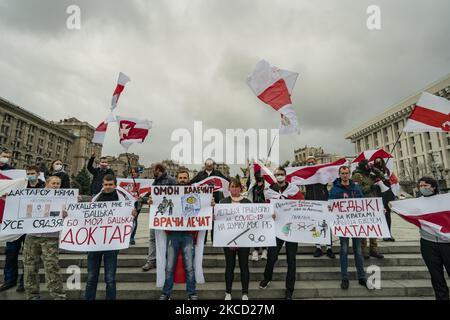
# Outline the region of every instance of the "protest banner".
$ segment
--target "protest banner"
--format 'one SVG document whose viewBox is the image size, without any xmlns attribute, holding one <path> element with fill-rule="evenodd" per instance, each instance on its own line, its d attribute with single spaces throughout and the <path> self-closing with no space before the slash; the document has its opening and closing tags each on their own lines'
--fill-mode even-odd
<svg viewBox="0 0 450 320">
<path fill-rule="evenodd" d="M 68 203 L 77 202 L 78 194 L 78 189 L 18 189 L 12 190 L 7 194 L 1 229 L 2 235 L 13 234 L 22 234 L 47 233 L 61 231 L 63 224 L 62 211 L 66 210 Z"/>
<path fill-rule="evenodd" d="M 71 251 L 95 251 L 118 250 L 128 248 L 133 227 L 133 217 L 131 213 L 134 206 L 134 201 L 115 201 L 111 202 L 98 202 L 72 203 L 68 204 L 67 209 L 68 216 L 64 220 L 64 224 L 60 234 L 59 244 L 59 248 Z"/>
<path fill-rule="evenodd" d="M 270 204 L 246 203 L 248 204 L 216 204 L 214 211 L 214 232 L 213 247 L 267 247 L 276 245 L 275 232 L 275 225 L 273 219 L 273 206 Z"/>
<path fill-rule="evenodd" d="M 384 208 L 382 198 L 349 198 L 345 199 L 342 199 L 330 201 L 330 210 L 333 215 L 333 222 L 332 231 L 335 236 L 347 238 L 389 238 L 391 237 L 384 213 Z"/>
<path fill-rule="evenodd" d="M 209 186 L 152 186 L 151 193 L 153 203 L 150 207 L 150 228 L 164 230 L 208 230 L 212 228 L 212 210 L 211 203 L 213 188 Z"/>
<path fill-rule="evenodd" d="M 323 201 L 271 200 L 271 203 L 274 204 L 276 236 L 280 239 L 290 242 L 331 245 L 331 228 L 333 221 L 333 217 L 328 210 L 328 201 Z"/>
<path fill-rule="evenodd" d="M 124 189 L 135 197 L 139 196 L 143 196 L 147 193 L 150 192 L 150 189 L 154 181 L 154 179 L 140 179 L 136 178 L 135 177 L 134 182 L 132 178 L 117 178 L 117 185 L 122 188 Z"/>
</svg>

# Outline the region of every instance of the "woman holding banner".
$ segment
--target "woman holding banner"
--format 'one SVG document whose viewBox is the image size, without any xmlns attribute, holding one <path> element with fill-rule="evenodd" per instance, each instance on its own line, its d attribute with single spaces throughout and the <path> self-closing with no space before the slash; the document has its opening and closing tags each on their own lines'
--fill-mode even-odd
<svg viewBox="0 0 450 320">
<path fill-rule="evenodd" d="M 248 260 L 250 248 L 242 248 L 234 247 L 236 248 L 224 247 L 225 261 L 226 265 L 225 270 L 225 277 L 226 287 L 225 300 L 231 300 L 232 285 L 234 278 L 234 272 L 236 260 L 236 255 L 238 256 L 240 272 L 241 273 L 242 295 L 242 300 L 248 300 L 249 277 L 250 279 Z M 250 200 L 241 196 L 243 189 L 243 187 L 239 179 L 232 178 L 229 185 L 230 196 L 223 199 L 219 202 L 226 204 L 247 203 L 251 203 Z"/>
</svg>

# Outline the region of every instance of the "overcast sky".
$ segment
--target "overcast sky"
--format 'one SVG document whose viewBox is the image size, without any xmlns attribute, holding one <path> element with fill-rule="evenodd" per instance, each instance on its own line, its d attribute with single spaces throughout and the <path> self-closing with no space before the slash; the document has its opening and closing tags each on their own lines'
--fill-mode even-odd
<svg viewBox="0 0 450 320">
<path fill-rule="evenodd" d="M 353 144 L 343 138 L 345 133 L 399 101 L 450 73 L 450 44 L 448 40 L 450 4 L 449 0 L 343 1 L 203 0 L 118 1 L 104 0 L 88 1 L 42 0 L 38 1 L 0 0 L 0 96 L 49 120 L 76 117 L 95 126 L 106 117 L 119 71 L 126 73 L 132 80 L 120 98 L 117 115 L 151 119 L 155 125 L 146 144 L 132 146 L 129 151 L 139 154 L 144 165 L 170 157 L 171 149 L 176 143 L 170 141 L 170 134 L 177 128 L 193 129 L 193 120 L 202 120 L 205 128 L 278 128 L 279 118 L 275 111 L 258 100 L 246 84 L 246 78 L 260 59 L 264 58 L 274 65 L 300 73 L 292 98 L 302 131 L 300 135 L 283 136 L 280 140 L 280 160 L 293 160 L 293 150 L 306 145 L 323 147 L 327 153 L 354 154 Z M 81 9 L 81 30 L 70 30 L 66 27 L 67 7 L 76 3 Z M 366 9 L 373 3 L 381 8 L 381 30 L 368 30 Z M 103 153 L 113 155 L 123 152 L 115 130 L 108 133 Z"/>
</svg>

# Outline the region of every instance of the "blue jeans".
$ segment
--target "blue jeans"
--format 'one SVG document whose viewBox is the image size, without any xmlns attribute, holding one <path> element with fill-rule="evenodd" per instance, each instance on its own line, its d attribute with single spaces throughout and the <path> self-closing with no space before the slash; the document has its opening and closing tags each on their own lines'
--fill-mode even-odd
<svg viewBox="0 0 450 320">
<path fill-rule="evenodd" d="M 353 248 L 355 260 L 355 267 L 356 265 L 358 279 L 365 279 L 366 275 L 364 269 L 364 259 L 362 254 L 361 245 L 361 238 L 352 238 Z M 348 271 L 348 258 L 349 238 L 345 238 L 341 237 L 340 240 L 340 254 L 341 276 L 342 280 L 349 280 Z"/>
<path fill-rule="evenodd" d="M 4 284 L 16 284 L 18 279 L 23 286 L 23 275 L 19 278 L 19 269 L 18 259 L 22 245 L 25 239 L 25 234 L 18 239 L 10 242 L 6 242 L 5 255 L 4 279 Z"/>
<path fill-rule="evenodd" d="M 116 300 L 116 275 L 118 250 L 111 250 L 113 251 L 108 251 L 88 252 L 88 274 L 85 293 L 85 300 L 95 300 L 96 296 L 98 280 L 102 259 L 103 257 L 104 263 L 105 274 L 106 292 L 106 300 Z"/>
<path fill-rule="evenodd" d="M 190 233 L 177 231 L 179 232 L 170 232 L 167 237 L 166 266 L 166 271 L 165 282 L 163 288 L 163 294 L 170 296 L 173 288 L 174 273 L 178 257 L 179 250 L 183 251 L 182 252 L 183 263 L 186 276 L 186 289 L 188 296 L 196 295 L 196 286 L 194 266 L 194 235 Z"/>
</svg>

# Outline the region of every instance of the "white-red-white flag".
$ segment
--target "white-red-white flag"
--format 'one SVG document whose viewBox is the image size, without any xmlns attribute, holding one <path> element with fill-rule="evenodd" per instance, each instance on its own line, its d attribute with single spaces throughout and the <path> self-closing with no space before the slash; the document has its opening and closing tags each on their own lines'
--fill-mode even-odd
<svg viewBox="0 0 450 320">
<path fill-rule="evenodd" d="M 106 133 L 108 127 L 108 123 L 104 121 L 102 121 L 97 127 L 94 132 L 92 143 L 102 144 L 103 145 Z"/>
<path fill-rule="evenodd" d="M 340 166 L 344 165 L 348 162 L 344 157 L 331 163 L 320 164 L 312 166 L 292 167 L 286 167 L 286 180 L 290 183 L 298 185 L 307 185 L 319 183 L 324 184 L 332 183 L 335 179 L 339 177 L 338 170 Z"/>
<path fill-rule="evenodd" d="M 215 192 L 219 191 L 223 192 L 224 196 L 227 197 L 230 195 L 229 192 L 229 182 L 225 179 L 221 177 L 215 176 L 211 176 L 199 182 L 193 184 L 193 186 L 204 186 L 206 185 L 211 186 L 215 189 L 212 190 Z"/>
<path fill-rule="evenodd" d="M 116 116 L 119 128 L 120 144 L 127 150 L 134 143 L 143 143 L 149 132 L 152 126 L 152 122 L 147 120 L 143 120 L 132 118 L 122 117 Z"/>
<path fill-rule="evenodd" d="M 255 174 L 259 172 L 260 176 L 270 185 L 276 182 L 277 181 L 274 175 L 270 169 L 261 162 L 257 160 L 256 159 L 252 165 L 253 167 L 253 171 Z"/>
<path fill-rule="evenodd" d="M 411 223 L 443 240 L 450 240 L 450 193 L 426 197 L 424 197 L 395 201 L 390 202 L 393 211 L 400 215 L 402 218 Z"/>
<path fill-rule="evenodd" d="M 444 98 L 425 92 L 424 91 L 415 106 L 405 125 L 403 131 L 408 132 L 450 132 L 450 101 Z"/>
<path fill-rule="evenodd" d="M 248 76 L 247 81 L 248 84 L 258 98 L 278 111 L 281 115 L 280 134 L 284 134 L 299 133 L 299 129 L 297 117 L 294 109 L 292 105 L 291 96 L 293 89 L 299 74 L 294 72 L 283 70 L 271 65 L 266 60 L 260 60 L 257 64 L 252 74 Z"/>
<path fill-rule="evenodd" d="M 125 87 L 126 83 L 130 82 L 130 78 L 126 75 L 120 71 L 116 87 L 112 97 L 111 106 L 111 110 L 114 110 L 117 106 L 118 101 L 121 94 Z"/>
</svg>

